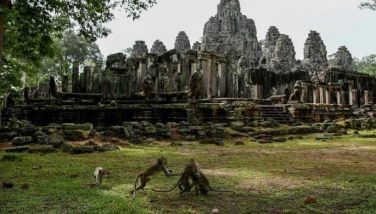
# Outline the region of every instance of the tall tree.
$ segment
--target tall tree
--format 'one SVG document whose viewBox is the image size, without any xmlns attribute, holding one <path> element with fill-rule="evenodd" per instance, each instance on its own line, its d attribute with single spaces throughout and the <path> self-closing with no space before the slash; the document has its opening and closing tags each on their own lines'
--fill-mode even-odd
<svg viewBox="0 0 376 214">
<path fill-rule="evenodd" d="M 361 2 L 360 7 L 360 8 L 365 9 L 367 9 L 376 10 L 376 0 L 368 0 Z"/>
<path fill-rule="evenodd" d="M 358 71 L 364 73 L 371 75 L 376 76 L 376 54 L 372 54 L 374 55 L 371 55 L 364 57 L 360 60 L 355 60 L 355 66 Z"/>
<path fill-rule="evenodd" d="M 5 43 L 18 44 L 24 47 L 28 47 L 26 52 L 43 55 L 49 53 L 49 46 L 52 42 L 52 38 L 54 34 L 59 33 L 66 29 L 67 25 L 73 23 L 78 25 L 80 34 L 89 39 L 94 40 L 99 37 L 106 36 L 111 31 L 102 25 L 110 21 L 114 18 L 113 10 L 117 8 L 122 9 L 128 16 L 134 19 L 139 18 L 142 11 L 146 10 L 155 4 L 157 0 L 88 0 L 84 1 L 80 0 L 26 0 L 0 0 L 0 57 L 9 47 Z M 25 51 L 17 49 L 17 54 L 25 54 Z"/>
<path fill-rule="evenodd" d="M 2 57 L 2 51 L 4 44 L 4 39 L 5 23 L 5 12 L 6 10 L 10 10 L 12 8 L 12 4 L 10 0 L 0 0 L 0 61 Z"/>
</svg>

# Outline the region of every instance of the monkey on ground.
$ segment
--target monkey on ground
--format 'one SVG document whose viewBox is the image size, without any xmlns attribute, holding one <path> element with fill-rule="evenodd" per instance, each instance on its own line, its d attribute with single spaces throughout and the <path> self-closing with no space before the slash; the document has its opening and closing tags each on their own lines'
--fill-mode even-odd
<svg viewBox="0 0 376 214">
<path fill-rule="evenodd" d="M 201 194 L 203 195 L 207 195 L 209 191 L 218 192 L 230 192 L 235 193 L 235 191 L 231 190 L 219 190 L 212 188 L 212 187 L 209 182 L 209 181 L 205 175 L 200 171 L 199 172 L 199 173 L 194 176 L 192 185 L 196 186 L 195 187 L 196 196 L 197 195 Z"/>
<path fill-rule="evenodd" d="M 157 160 L 157 163 L 147 169 L 143 172 L 138 175 L 135 181 L 134 185 L 134 189 L 129 193 L 133 194 L 133 198 L 137 197 L 136 196 L 136 191 L 140 190 L 141 188 L 143 191 L 146 185 L 150 180 L 150 177 L 159 173 L 162 172 L 167 176 L 175 176 L 178 174 L 173 174 L 172 171 L 167 168 L 167 159 L 163 157 Z M 137 188 L 137 185 L 140 180 L 140 184 Z"/>
<path fill-rule="evenodd" d="M 194 177 L 198 177 L 199 176 L 200 168 L 199 164 L 193 159 L 191 159 L 184 169 L 183 173 L 181 173 L 181 176 L 177 183 L 171 188 L 168 190 L 155 190 L 153 189 L 154 192 L 170 192 L 179 187 L 180 191 L 180 195 L 190 192 L 192 187 L 194 186 L 190 182 L 191 179 L 192 181 Z"/>
<path fill-rule="evenodd" d="M 110 174 L 110 172 L 109 171 L 104 169 L 101 167 L 97 167 L 94 172 L 95 185 L 100 186 L 102 182 L 103 177 Z"/>
</svg>

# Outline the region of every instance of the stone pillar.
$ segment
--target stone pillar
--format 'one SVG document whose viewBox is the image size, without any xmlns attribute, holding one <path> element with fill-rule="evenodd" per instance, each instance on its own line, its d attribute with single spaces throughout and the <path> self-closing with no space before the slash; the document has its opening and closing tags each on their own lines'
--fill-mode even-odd
<svg viewBox="0 0 376 214">
<path fill-rule="evenodd" d="M 319 95 L 320 100 L 320 104 L 324 104 L 324 88 L 320 86 L 319 87 L 319 93 L 320 97 Z"/>
<path fill-rule="evenodd" d="M 342 97 L 342 91 L 341 90 L 337 90 L 336 95 L 337 99 L 337 103 L 338 105 L 342 105 L 343 104 Z"/>
<path fill-rule="evenodd" d="M 79 93 L 80 91 L 80 80 L 79 67 L 79 63 L 75 62 L 73 65 L 72 80 L 72 92 L 75 93 Z"/>
<path fill-rule="evenodd" d="M 353 95 L 352 90 L 353 92 L 353 88 L 352 84 L 349 84 L 349 93 L 348 91 L 349 95 L 349 105 L 353 106 L 354 104 Z"/>
<path fill-rule="evenodd" d="M 301 93 L 300 100 L 302 103 L 305 103 L 307 90 L 305 84 L 301 89 Z"/>
<path fill-rule="evenodd" d="M 370 104 L 369 99 L 369 92 L 370 91 L 366 90 L 364 92 L 364 103 L 365 105 L 369 105 Z"/>
<path fill-rule="evenodd" d="M 92 89 L 92 74 L 91 67 L 89 66 L 85 66 L 84 69 L 84 76 L 83 74 L 84 82 L 83 80 L 84 86 L 83 84 L 84 92 L 86 93 L 90 93 Z"/>
<path fill-rule="evenodd" d="M 326 90 L 325 88 L 326 103 L 327 105 L 331 104 L 331 95 L 330 90 L 328 87 Z"/>
<path fill-rule="evenodd" d="M 62 78 L 62 92 L 68 92 L 69 82 L 69 77 L 67 75 L 63 75 Z"/>
<path fill-rule="evenodd" d="M 358 107 L 357 98 L 357 90 L 355 89 L 353 89 L 350 94 L 351 94 L 351 102 L 350 104 L 354 107 Z"/>
<path fill-rule="evenodd" d="M 315 89 L 313 91 L 313 104 L 317 104 L 318 94 L 317 95 L 318 91 L 319 90 Z"/>
</svg>

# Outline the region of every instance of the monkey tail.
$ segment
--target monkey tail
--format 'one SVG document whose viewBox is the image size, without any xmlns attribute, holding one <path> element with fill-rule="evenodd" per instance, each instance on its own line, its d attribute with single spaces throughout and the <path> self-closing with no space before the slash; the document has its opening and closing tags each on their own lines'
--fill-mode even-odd
<svg viewBox="0 0 376 214">
<path fill-rule="evenodd" d="M 133 197 L 134 198 L 136 198 L 136 190 L 138 182 L 140 178 L 141 174 L 139 174 L 136 179 L 134 184 Z"/>
<path fill-rule="evenodd" d="M 170 192 L 177 188 L 180 183 L 181 183 L 181 179 L 179 179 L 179 180 L 173 187 L 168 190 L 158 190 L 152 189 L 152 191 L 156 192 L 160 192 L 165 193 Z"/>
</svg>

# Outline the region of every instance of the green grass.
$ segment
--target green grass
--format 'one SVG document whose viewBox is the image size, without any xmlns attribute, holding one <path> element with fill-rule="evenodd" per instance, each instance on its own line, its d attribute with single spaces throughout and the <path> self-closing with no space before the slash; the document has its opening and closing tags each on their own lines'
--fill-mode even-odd
<svg viewBox="0 0 376 214">
<path fill-rule="evenodd" d="M 44 155 L 32 154 L 16 154 L 21 158 L 14 162 L 0 162 L 0 181 L 12 181 L 16 186 L 12 189 L 0 189 L 0 213 L 210 213 L 215 207 L 222 213 L 376 213 L 376 139 L 357 138 L 352 136 L 339 137 L 327 142 L 314 141 L 315 135 L 310 135 L 301 140 L 293 140 L 286 143 L 261 145 L 246 139 L 246 146 L 235 146 L 231 140 L 223 147 L 207 145 L 187 144 L 181 147 L 172 147 L 165 141 L 149 147 L 129 147 L 116 152 L 73 155 L 61 153 Z M 133 200 L 129 194 L 137 174 L 156 161 L 154 160 L 162 155 L 168 158 L 169 164 L 174 172 L 180 172 L 191 157 L 195 158 L 200 164 L 214 187 L 221 189 L 234 189 L 237 193 L 212 193 L 208 196 L 197 196 L 193 193 L 187 197 L 180 197 L 177 190 L 170 193 L 153 193 L 150 188 L 162 189 L 170 187 L 176 182 L 178 178 L 167 178 L 161 175 L 153 177 L 148 186 L 149 191 L 139 193 L 137 199 Z M 105 179 L 102 188 L 89 187 L 93 181 L 92 174 L 96 166 L 103 166 L 116 174 Z M 308 195 L 317 198 L 317 203 L 305 205 L 304 201 Z M 25 183 L 30 185 L 29 190 L 21 190 L 20 186 Z M 0 153 L 1 158 L 5 153 Z"/>
</svg>

